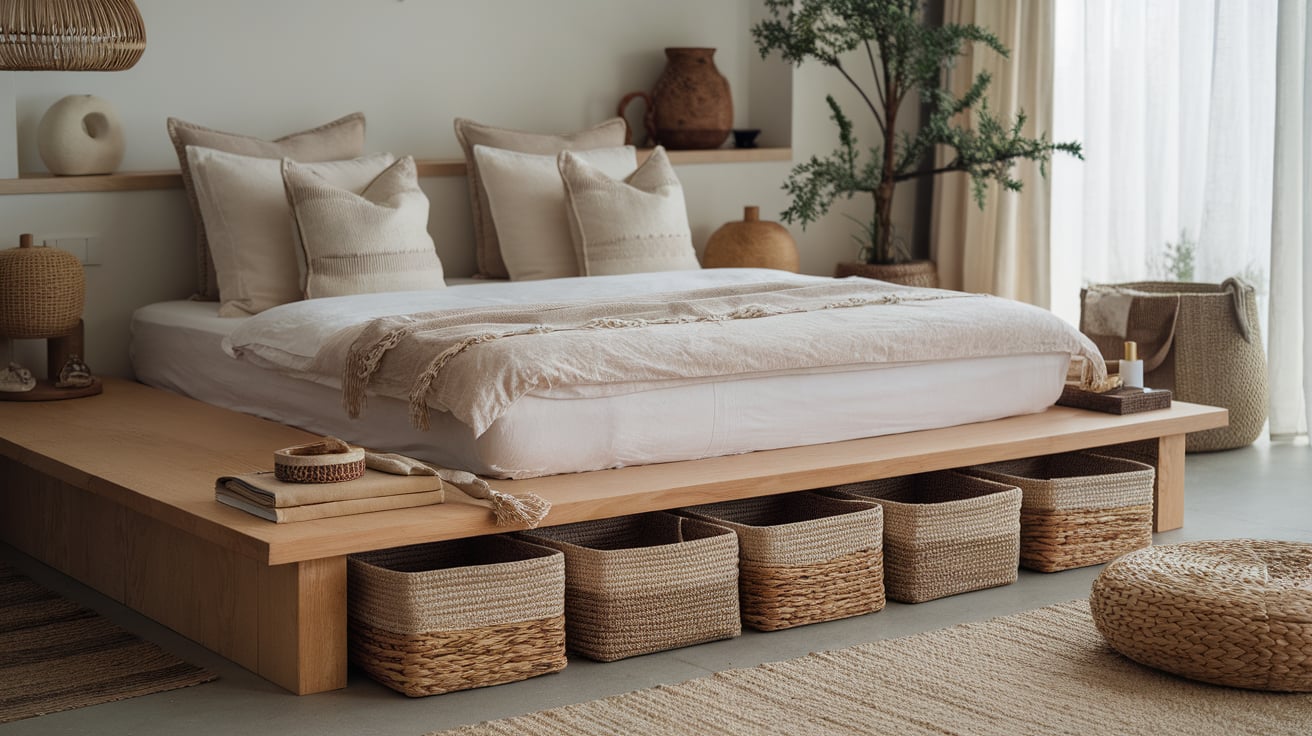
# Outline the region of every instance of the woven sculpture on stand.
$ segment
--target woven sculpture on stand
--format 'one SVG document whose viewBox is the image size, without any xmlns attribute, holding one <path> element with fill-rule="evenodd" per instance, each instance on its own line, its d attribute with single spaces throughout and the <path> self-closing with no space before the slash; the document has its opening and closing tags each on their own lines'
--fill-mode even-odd
<svg viewBox="0 0 1312 736">
<path fill-rule="evenodd" d="M 8 0 L 0 5 L 0 70 L 17 71 L 119 71 L 133 67 L 143 54 L 146 44 L 145 26 L 141 14 L 132 0 Z"/>
<path fill-rule="evenodd" d="M 1191 542 L 1153 547 L 1130 553 L 1109 564 L 1094 582 L 1090 600 L 1094 623 L 1113 648 L 1136 662 L 1200 681 L 1232 687 L 1289 692 L 1312 692 L 1312 543 L 1257 540 L 1222 540 Z"/>
<path fill-rule="evenodd" d="M 85 277 L 81 265 L 75 256 L 66 251 L 54 248 L 34 246 L 32 234 L 22 234 L 19 248 L 0 251 L 0 337 L 27 339 L 56 337 L 68 334 L 75 329 L 82 315 L 85 302 Z"/>
</svg>

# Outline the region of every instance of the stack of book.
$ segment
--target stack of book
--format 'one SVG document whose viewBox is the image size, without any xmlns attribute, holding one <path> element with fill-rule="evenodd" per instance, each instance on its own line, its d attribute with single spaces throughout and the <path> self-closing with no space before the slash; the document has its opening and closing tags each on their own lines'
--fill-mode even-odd
<svg viewBox="0 0 1312 736">
<path fill-rule="evenodd" d="M 289 483 L 278 480 L 272 472 L 220 477 L 216 483 L 216 501 L 268 520 L 283 523 L 442 503 L 445 499 L 441 480 L 435 475 L 401 476 L 366 469 L 360 478 L 336 483 Z"/>
</svg>

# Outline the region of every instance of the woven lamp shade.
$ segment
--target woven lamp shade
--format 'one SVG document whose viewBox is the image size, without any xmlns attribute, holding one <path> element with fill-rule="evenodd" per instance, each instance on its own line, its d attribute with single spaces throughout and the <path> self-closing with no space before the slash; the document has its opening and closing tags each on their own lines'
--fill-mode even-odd
<svg viewBox="0 0 1312 736">
<path fill-rule="evenodd" d="M 0 337 L 21 339 L 58 337 L 70 334 L 78 326 L 85 304 L 85 277 L 80 263 L 76 257 L 67 251 L 46 247 L 33 247 L 31 235 L 23 234 L 20 247 L 0 251 Z"/>
<path fill-rule="evenodd" d="M 144 52 L 146 42 L 145 25 L 133 0 L 5 0 L 0 6 L 0 70 L 109 71 L 125 70 L 135 65 Z"/>
</svg>

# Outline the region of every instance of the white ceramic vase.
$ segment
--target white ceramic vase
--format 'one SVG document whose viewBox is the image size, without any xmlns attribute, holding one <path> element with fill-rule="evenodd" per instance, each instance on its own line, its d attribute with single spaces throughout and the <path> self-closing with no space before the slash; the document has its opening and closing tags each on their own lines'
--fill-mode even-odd
<svg viewBox="0 0 1312 736">
<path fill-rule="evenodd" d="M 84 175 L 112 173 L 121 162 L 125 151 L 125 143 L 121 121 L 111 104 L 102 98 L 91 95 L 70 95 L 61 99 L 49 108 L 40 121 L 37 132 L 39 154 L 51 173 L 58 175 Z"/>
</svg>

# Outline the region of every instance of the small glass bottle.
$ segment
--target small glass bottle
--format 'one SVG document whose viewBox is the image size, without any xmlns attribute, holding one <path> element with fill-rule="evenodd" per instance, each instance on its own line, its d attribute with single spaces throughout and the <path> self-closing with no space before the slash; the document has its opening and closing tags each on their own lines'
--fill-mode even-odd
<svg viewBox="0 0 1312 736">
<path fill-rule="evenodd" d="M 1120 360 L 1119 371 L 1124 386 L 1142 388 L 1144 387 L 1144 380 L 1143 361 L 1138 359 L 1136 342 L 1127 340 L 1124 344 L 1124 359 Z"/>
</svg>

